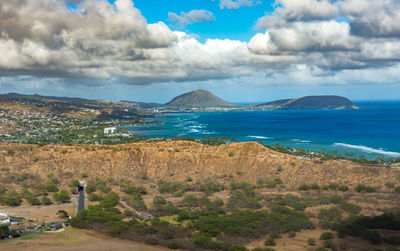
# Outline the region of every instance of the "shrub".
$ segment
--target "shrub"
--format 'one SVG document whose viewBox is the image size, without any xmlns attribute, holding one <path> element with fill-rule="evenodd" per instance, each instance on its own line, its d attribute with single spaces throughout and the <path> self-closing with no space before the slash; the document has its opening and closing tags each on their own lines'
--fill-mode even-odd
<svg viewBox="0 0 400 251">
<path fill-rule="evenodd" d="M 385 240 L 386 242 L 392 245 L 400 246 L 400 236 L 391 236 L 387 238 L 385 238 Z"/>
<path fill-rule="evenodd" d="M 302 229 L 309 229 L 314 227 L 306 215 L 285 207 L 275 206 L 271 208 L 271 212 L 263 211 L 252 211 L 248 210 L 244 211 L 235 210 L 231 214 L 217 215 L 213 214 L 205 215 L 196 215 L 188 213 L 183 213 L 178 216 L 178 220 L 182 216 L 183 219 L 195 219 L 192 224 L 193 228 L 203 233 L 210 235 L 215 236 L 222 232 L 227 235 L 232 236 L 241 236 L 251 238 L 259 237 L 269 232 L 276 232 L 285 233 L 291 231 L 296 231 Z"/>
<path fill-rule="evenodd" d="M 31 196 L 26 198 L 27 202 L 31 205 L 40 205 L 41 203 L 40 201 L 37 197 Z"/>
<path fill-rule="evenodd" d="M 349 190 L 349 187 L 346 185 L 340 185 L 338 188 L 338 190 L 345 192 Z"/>
<path fill-rule="evenodd" d="M 304 191 L 306 191 L 310 189 L 310 186 L 306 184 L 301 184 L 298 189 Z"/>
<path fill-rule="evenodd" d="M 218 244 L 217 242 L 214 242 L 210 236 L 203 234 L 197 234 L 192 237 L 192 241 L 196 246 L 207 249 L 217 249 L 219 245 Z"/>
<path fill-rule="evenodd" d="M 400 186 L 398 186 L 395 188 L 395 192 L 399 194 L 400 194 Z"/>
<path fill-rule="evenodd" d="M 100 203 L 100 205 L 104 208 L 112 208 L 116 206 L 119 202 L 120 199 L 118 193 L 114 192 L 109 192 Z"/>
<path fill-rule="evenodd" d="M 147 180 L 148 178 L 147 173 L 144 172 L 140 174 L 140 178 L 144 180 Z"/>
<path fill-rule="evenodd" d="M 307 240 L 307 244 L 310 246 L 315 246 L 316 244 L 316 240 L 314 238 L 310 238 Z"/>
<path fill-rule="evenodd" d="M 352 214 L 359 214 L 361 212 L 362 208 L 360 206 L 347 202 L 343 202 L 340 204 L 340 208 L 343 210 Z"/>
<path fill-rule="evenodd" d="M 122 224 L 113 224 L 108 227 L 107 232 L 111 235 L 115 237 L 120 235 L 123 231 L 127 229 L 127 227 Z"/>
<path fill-rule="evenodd" d="M 70 189 L 70 193 L 73 194 L 78 194 L 78 192 L 77 188 L 74 187 Z"/>
<path fill-rule="evenodd" d="M 81 174 L 81 178 L 87 178 L 88 176 L 88 174 L 84 172 L 84 173 Z"/>
<path fill-rule="evenodd" d="M 160 238 L 163 239 L 167 240 L 169 239 L 173 239 L 174 236 L 173 235 L 171 231 L 164 229 L 166 230 L 161 230 L 159 233 Z"/>
<path fill-rule="evenodd" d="M 332 232 L 325 232 L 320 235 L 320 240 L 329 240 L 334 238 L 334 236 Z"/>
<path fill-rule="evenodd" d="M 342 219 L 342 211 L 337 207 L 333 207 L 329 209 L 321 209 L 318 216 L 319 222 L 322 228 L 324 229 L 331 228 L 338 224 Z"/>
<path fill-rule="evenodd" d="M 45 196 L 41 198 L 41 203 L 44 205 L 51 205 L 52 203 L 51 199 Z"/>
<path fill-rule="evenodd" d="M 355 191 L 358 192 L 372 193 L 377 191 L 377 189 L 376 188 L 371 186 L 367 186 L 363 184 L 360 184 L 356 186 Z"/>
<path fill-rule="evenodd" d="M 144 211 L 147 210 L 147 207 L 144 202 L 142 198 L 140 196 L 140 199 L 134 196 L 133 197 L 131 200 L 131 206 L 136 209 L 140 211 Z"/>
<path fill-rule="evenodd" d="M 182 189 L 183 187 L 183 183 L 179 182 L 172 181 L 160 180 L 158 183 L 158 188 L 159 192 L 163 194 L 164 193 L 173 193 L 177 191 Z"/>
<path fill-rule="evenodd" d="M 335 243 L 331 240 L 326 240 L 323 242 L 323 246 L 326 248 L 328 248 L 332 250 L 333 251 L 337 251 L 337 247 Z"/>
<path fill-rule="evenodd" d="M 179 206 L 192 207 L 197 207 L 199 206 L 199 202 L 198 198 L 193 195 L 188 195 L 183 198 L 183 199 L 179 204 Z"/>
<path fill-rule="evenodd" d="M 292 238 L 296 237 L 296 232 L 294 231 L 290 231 L 288 235 L 288 236 Z"/>
<path fill-rule="evenodd" d="M 320 190 L 321 188 L 318 184 L 314 183 L 312 184 L 311 184 L 310 188 L 313 190 Z"/>
<path fill-rule="evenodd" d="M 122 215 L 123 215 L 124 218 L 130 217 L 134 216 L 134 214 L 131 210 L 127 209 L 125 209 Z"/>
<path fill-rule="evenodd" d="M 253 185 L 247 182 L 231 182 L 230 184 L 230 188 L 233 190 L 248 189 L 252 189 L 253 187 Z"/>
<path fill-rule="evenodd" d="M 218 182 L 218 181 L 211 178 L 206 178 L 204 184 L 201 185 L 201 189 L 199 190 L 203 191 L 208 195 L 210 195 L 216 192 L 222 191 L 225 189 L 224 185 Z"/>
<path fill-rule="evenodd" d="M 224 245 L 229 248 L 227 249 L 230 251 L 248 251 L 248 249 L 242 246 L 236 245 L 232 245 L 228 243 L 222 243 L 222 245 Z M 224 247 L 221 248 L 224 250 Z"/>
<path fill-rule="evenodd" d="M 88 184 L 85 189 L 88 194 L 90 194 L 94 192 L 96 192 L 97 188 L 95 184 Z"/>
<path fill-rule="evenodd" d="M 47 175 L 47 177 L 49 180 L 51 182 L 55 184 L 58 184 L 59 182 L 55 175 L 52 173 L 51 173 Z"/>
<path fill-rule="evenodd" d="M 269 235 L 271 238 L 278 239 L 282 238 L 280 233 L 276 232 L 271 232 Z"/>
<path fill-rule="evenodd" d="M 159 242 L 156 238 L 149 236 L 150 237 L 146 237 L 144 240 L 145 243 L 151 245 L 158 245 L 159 243 Z"/>
<path fill-rule="evenodd" d="M 111 187 L 110 187 L 106 185 L 100 184 L 102 185 L 97 185 L 97 187 L 100 191 L 104 193 L 108 193 L 112 191 Z"/>
<path fill-rule="evenodd" d="M 147 194 L 147 191 L 145 187 L 141 186 L 137 187 L 128 185 L 123 185 L 125 186 L 121 186 L 121 191 L 122 191 L 127 194 L 132 195 L 136 195 L 138 194 L 143 195 Z"/>
<path fill-rule="evenodd" d="M 267 246 L 275 246 L 276 244 L 276 242 L 274 238 L 270 237 L 269 238 L 265 240 L 264 245 Z"/>
<path fill-rule="evenodd" d="M 47 192 L 58 192 L 59 190 L 55 182 L 50 180 L 45 184 L 45 186 L 44 187 Z"/>
<path fill-rule="evenodd" d="M 58 193 L 53 194 L 54 200 L 59 203 L 65 203 L 70 202 L 70 197 L 68 191 L 64 190 L 62 190 Z"/>
<path fill-rule="evenodd" d="M 247 190 L 247 193 L 239 190 L 238 191 L 234 191 L 230 198 L 228 203 L 227 206 L 229 210 L 233 210 L 235 208 L 242 208 L 257 209 L 261 208 L 261 204 L 258 201 L 258 200 L 253 193 L 251 191 L 253 190 Z"/>
<path fill-rule="evenodd" d="M 388 188 L 394 188 L 395 186 L 395 184 L 391 182 L 387 182 L 386 184 L 385 182 L 385 187 Z"/>
<path fill-rule="evenodd" d="M 25 189 L 22 190 L 22 195 L 23 197 L 29 204 L 34 205 L 39 205 L 41 204 L 39 199 L 34 196 L 29 190 Z"/>
<path fill-rule="evenodd" d="M 304 211 L 305 208 L 315 205 L 316 203 L 313 199 L 305 197 L 300 198 L 290 194 L 284 197 L 278 196 L 275 197 L 274 202 L 282 206 L 289 206 L 298 211 Z"/>
<path fill-rule="evenodd" d="M 56 213 L 59 218 L 64 219 L 68 218 L 69 217 L 68 213 L 64 210 L 60 210 Z"/>
<path fill-rule="evenodd" d="M 347 221 L 339 225 L 337 228 L 339 235 L 343 237 L 347 235 L 356 236 L 361 237 L 369 241 L 374 244 L 380 244 L 384 239 L 380 236 L 379 232 L 378 232 L 373 229 L 382 229 L 399 230 L 400 222 L 395 215 L 388 214 L 384 214 L 380 216 L 371 217 L 361 216 L 349 218 Z"/>
<path fill-rule="evenodd" d="M 158 208 L 167 204 L 167 202 L 164 197 L 160 196 L 155 196 L 153 199 L 153 206 L 154 208 Z"/>
<path fill-rule="evenodd" d="M 4 194 L 7 190 L 4 186 L 0 184 L 0 195 Z"/>
<path fill-rule="evenodd" d="M 338 190 L 338 189 L 340 186 L 341 185 L 335 182 L 330 182 L 328 186 L 330 190 Z"/>
<path fill-rule="evenodd" d="M 67 185 L 70 187 L 76 187 L 80 185 L 80 182 L 77 180 L 71 180 L 71 182 Z"/>
<path fill-rule="evenodd" d="M 19 193 L 14 190 L 8 190 L 5 194 L 1 196 L 1 202 L 4 204 L 15 207 L 20 205 L 22 203 L 22 199 Z"/>
<path fill-rule="evenodd" d="M 92 193 L 88 195 L 88 200 L 92 202 L 96 201 L 100 201 L 103 200 L 103 197 L 100 195 L 93 193 Z"/>
<path fill-rule="evenodd" d="M 167 246 L 168 249 L 178 249 L 179 248 L 179 244 L 175 242 L 171 242 L 173 243 L 168 243 Z"/>
</svg>

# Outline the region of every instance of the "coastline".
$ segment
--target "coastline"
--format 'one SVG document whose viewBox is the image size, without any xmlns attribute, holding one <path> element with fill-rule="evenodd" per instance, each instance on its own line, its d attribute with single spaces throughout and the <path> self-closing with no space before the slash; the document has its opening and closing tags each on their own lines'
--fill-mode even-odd
<svg viewBox="0 0 400 251">
<path fill-rule="evenodd" d="M 400 102 L 388 103 L 383 103 L 367 102 L 358 103 L 360 110 L 340 110 L 328 111 L 324 110 L 290 111 L 251 111 L 247 112 L 241 111 L 181 113 L 169 113 L 158 116 L 157 120 L 164 121 L 161 125 L 126 128 L 132 133 L 151 138 L 175 139 L 180 138 L 191 138 L 198 140 L 209 137 L 226 138 L 230 141 L 244 142 L 255 141 L 268 145 L 274 145 L 278 144 L 298 150 L 305 149 L 311 152 L 323 152 L 331 154 L 339 153 L 346 157 L 363 156 L 368 159 L 374 159 L 383 158 L 387 159 L 400 157 L 400 146 L 395 139 L 400 138 L 400 134 L 396 132 L 395 124 L 399 122 L 395 115 L 400 111 Z M 310 121 L 308 124 L 303 121 Z"/>
</svg>

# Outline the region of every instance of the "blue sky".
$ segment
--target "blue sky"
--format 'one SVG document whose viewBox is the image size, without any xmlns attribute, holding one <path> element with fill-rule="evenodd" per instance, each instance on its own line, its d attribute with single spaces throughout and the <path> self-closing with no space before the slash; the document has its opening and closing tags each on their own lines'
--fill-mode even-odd
<svg viewBox="0 0 400 251">
<path fill-rule="evenodd" d="M 345 96 L 355 100 L 385 100 L 400 99 L 400 2 L 395 0 L 171 0 L 28 0 L 24 1 L 0 1 L 0 93 L 13 92 L 103 99 L 166 102 L 175 96 L 185 92 L 200 88 L 209 90 L 229 101 L 245 103 L 270 101 L 275 99 L 328 94 Z"/>
<path fill-rule="evenodd" d="M 213 38 L 226 39 L 226 38 L 247 41 L 257 33 L 257 31 L 254 27 L 256 24 L 258 17 L 263 16 L 265 12 L 270 12 L 274 10 L 273 1 L 265 1 L 253 7 L 244 7 L 237 9 L 223 9 L 222 11 L 217 2 L 213 2 L 210 0 L 192 0 L 188 1 L 182 0 L 175 1 L 155 0 L 136 0 L 135 4 L 150 23 L 161 21 L 167 23 L 170 27 L 200 36 L 200 40 L 203 41 L 209 38 Z M 168 20 L 168 13 L 173 12 L 178 14 L 182 12 L 188 12 L 197 9 L 204 9 L 212 12 L 217 20 L 210 22 L 198 23 L 194 23 L 185 27 L 177 27 Z"/>
</svg>

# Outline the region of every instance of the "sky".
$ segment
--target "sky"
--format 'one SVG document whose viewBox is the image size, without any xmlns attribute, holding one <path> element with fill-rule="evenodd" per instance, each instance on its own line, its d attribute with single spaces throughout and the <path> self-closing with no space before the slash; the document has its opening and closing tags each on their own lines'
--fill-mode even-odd
<svg viewBox="0 0 400 251">
<path fill-rule="evenodd" d="M 15 0 L 0 2 L 0 93 L 16 92 L 20 93 L 77 97 L 97 99 L 126 100 L 163 103 L 182 93 L 198 89 L 205 89 L 230 102 L 253 103 L 311 95 L 342 95 L 354 100 L 400 100 L 400 1 L 395 0 L 182 0 Z"/>
</svg>

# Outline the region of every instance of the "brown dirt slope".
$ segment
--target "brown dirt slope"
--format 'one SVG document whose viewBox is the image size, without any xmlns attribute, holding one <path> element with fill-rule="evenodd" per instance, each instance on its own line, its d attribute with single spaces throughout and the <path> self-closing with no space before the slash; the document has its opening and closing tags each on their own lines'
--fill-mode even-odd
<svg viewBox="0 0 400 251">
<path fill-rule="evenodd" d="M 311 183 L 326 184 L 330 182 L 344 183 L 351 186 L 363 184 L 384 188 L 384 184 L 388 182 L 397 183 L 400 179 L 400 167 L 363 166 L 345 161 L 327 161 L 320 163 L 283 154 L 272 151 L 255 142 L 238 143 L 214 147 L 186 141 L 173 141 L 175 142 L 141 143 L 113 146 L 37 146 L 10 144 L 0 144 L 0 176 L 3 182 L 7 182 L 7 177 L 16 173 L 28 173 L 43 177 L 50 173 L 54 173 L 58 177 L 64 177 L 65 179 L 78 178 L 81 173 L 86 173 L 93 177 L 107 178 L 111 176 L 115 178 L 138 179 L 145 173 L 149 179 L 155 182 L 160 179 L 183 180 L 189 176 L 200 181 L 209 176 L 229 177 L 234 175 L 236 180 L 244 180 L 250 182 L 256 182 L 258 178 L 268 178 L 280 176 L 288 190 L 296 189 L 301 183 Z"/>
</svg>

